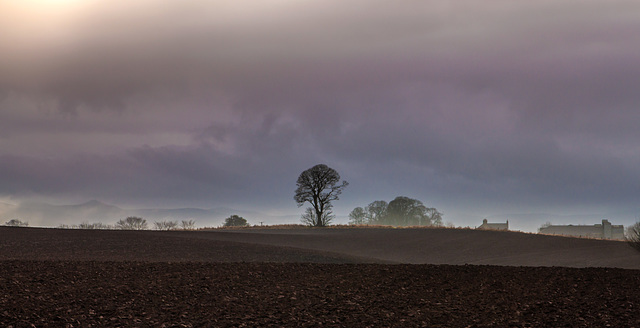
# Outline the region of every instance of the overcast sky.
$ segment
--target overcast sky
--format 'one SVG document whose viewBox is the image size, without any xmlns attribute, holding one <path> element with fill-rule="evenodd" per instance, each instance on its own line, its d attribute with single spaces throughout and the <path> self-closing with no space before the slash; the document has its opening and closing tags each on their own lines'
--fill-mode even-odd
<svg viewBox="0 0 640 328">
<path fill-rule="evenodd" d="M 301 214 L 293 199 L 296 178 L 303 170 L 322 162 L 337 170 L 350 185 L 336 204 L 336 214 L 345 216 L 354 207 L 401 195 L 416 198 L 445 213 L 445 220 L 460 225 L 478 225 L 483 217 L 514 213 L 582 214 L 639 211 L 640 183 L 640 3 L 634 1 L 431 1 L 329 0 L 205 1 L 0 0 L 0 201 L 14 204 L 34 199 L 62 205 L 96 199 L 123 207 L 226 207 L 256 210 L 272 214 Z M 526 226 L 525 222 L 511 222 L 513 226 Z"/>
</svg>

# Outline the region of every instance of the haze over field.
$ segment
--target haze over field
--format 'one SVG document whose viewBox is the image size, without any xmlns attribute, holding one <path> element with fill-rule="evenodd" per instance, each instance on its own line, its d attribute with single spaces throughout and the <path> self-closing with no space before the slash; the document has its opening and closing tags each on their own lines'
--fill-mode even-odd
<svg viewBox="0 0 640 328">
<path fill-rule="evenodd" d="M 640 59 L 640 4 L 633 1 L 456 1 L 303 1 L 269 0 L 258 3 L 238 1 L 152 1 L 118 2 L 99 0 L 31 1 L 0 1 L 0 202 L 16 205 L 34 201 L 56 204 L 81 204 L 93 199 L 124 208 L 229 208 L 275 216 L 301 214 L 292 198 L 298 174 L 317 163 L 327 163 L 350 183 L 333 210 L 341 218 L 355 207 L 400 196 L 413 197 L 445 213 L 444 220 L 463 226 L 478 226 L 484 217 L 510 221 L 513 229 L 532 231 L 550 218 L 558 223 L 594 224 L 607 217 L 615 224 L 631 224 L 640 214 L 637 201 L 640 194 Z M 13 207 L 0 204 L 0 212 Z"/>
</svg>

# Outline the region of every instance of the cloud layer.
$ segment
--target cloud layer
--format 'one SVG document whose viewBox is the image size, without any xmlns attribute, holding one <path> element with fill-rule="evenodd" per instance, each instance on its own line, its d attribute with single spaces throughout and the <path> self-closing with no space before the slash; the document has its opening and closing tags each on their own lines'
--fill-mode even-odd
<svg viewBox="0 0 640 328">
<path fill-rule="evenodd" d="M 640 186 L 640 94 L 635 89 L 640 83 L 640 5 L 632 1 L 537 1 L 532 3 L 449 1 L 265 1 L 259 5 L 240 2 L 146 1 L 123 4 L 97 0 L 56 6 L 0 2 L 0 184 L 0 196 L 14 199 L 37 198 L 81 201 L 96 198 L 125 205 L 208 206 L 227 204 L 279 211 L 296 211 L 292 195 L 299 172 L 321 161 L 337 169 L 352 184 L 337 209 L 345 212 L 370 201 L 404 195 L 420 199 L 451 214 L 450 219 L 516 212 L 553 211 L 568 213 L 635 209 Z"/>
</svg>

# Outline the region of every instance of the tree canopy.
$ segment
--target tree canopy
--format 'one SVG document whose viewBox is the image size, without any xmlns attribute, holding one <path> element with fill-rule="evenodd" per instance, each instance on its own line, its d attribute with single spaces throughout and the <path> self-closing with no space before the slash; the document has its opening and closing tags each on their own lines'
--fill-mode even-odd
<svg viewBox="0 0 640 328">
<path fill-rule="evenodd" d="M 306 202 L 310 203 L 315 213 L 315 221 L 314 226 L 326 226 L 327 212 L 332 208 L 332 201 L 338 200 L 343 189 L 348 185 L 347 181 L 340 182 L 340 176 L 338 172 L 324 164 L 319 164 L 302 172 L 298 178 L 297 183 L 297 188 L 295 192 L 294 199 L 300 208 Z"/>
</svg>

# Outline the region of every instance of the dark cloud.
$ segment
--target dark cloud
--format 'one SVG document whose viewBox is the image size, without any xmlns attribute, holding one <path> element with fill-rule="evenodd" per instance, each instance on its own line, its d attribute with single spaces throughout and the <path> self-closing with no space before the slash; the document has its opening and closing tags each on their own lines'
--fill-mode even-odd
<svg viewBox="0 0 640 328">
<path fill-rule="evenodd" d="M 291 199 L 292 185 L 300 171 L 320 162 L 335 166 L 351 184 L 352 195 L 344 193 L 344 213 L 360 202 L 405 195 L 421 199 L 452 214 L 450 218 L 548 210 L 567 213 L 583 207 L 602 211 L 632 207 L 640 180 L 639 94 L 634 88 L 640 83 L 638 5 L 628 1 L 585 1 L 518 3 L 497 0 L 480 4 L 437 1 L 388 3 L 381 1 L 266 2 L 261 4 L 185 1 L 179 3 L 139 1 L 132 5 L 101 2 L 68 4 L 70 9 L 37 10 L 26 5 L 0 4 L 0 41 L 5 60 L 0 61 L 0 196 L 16 198 L 33 197 L 99 198 L 121 203 L 211 204 L 243 204 L 296 211 Z"/>
</svg>

